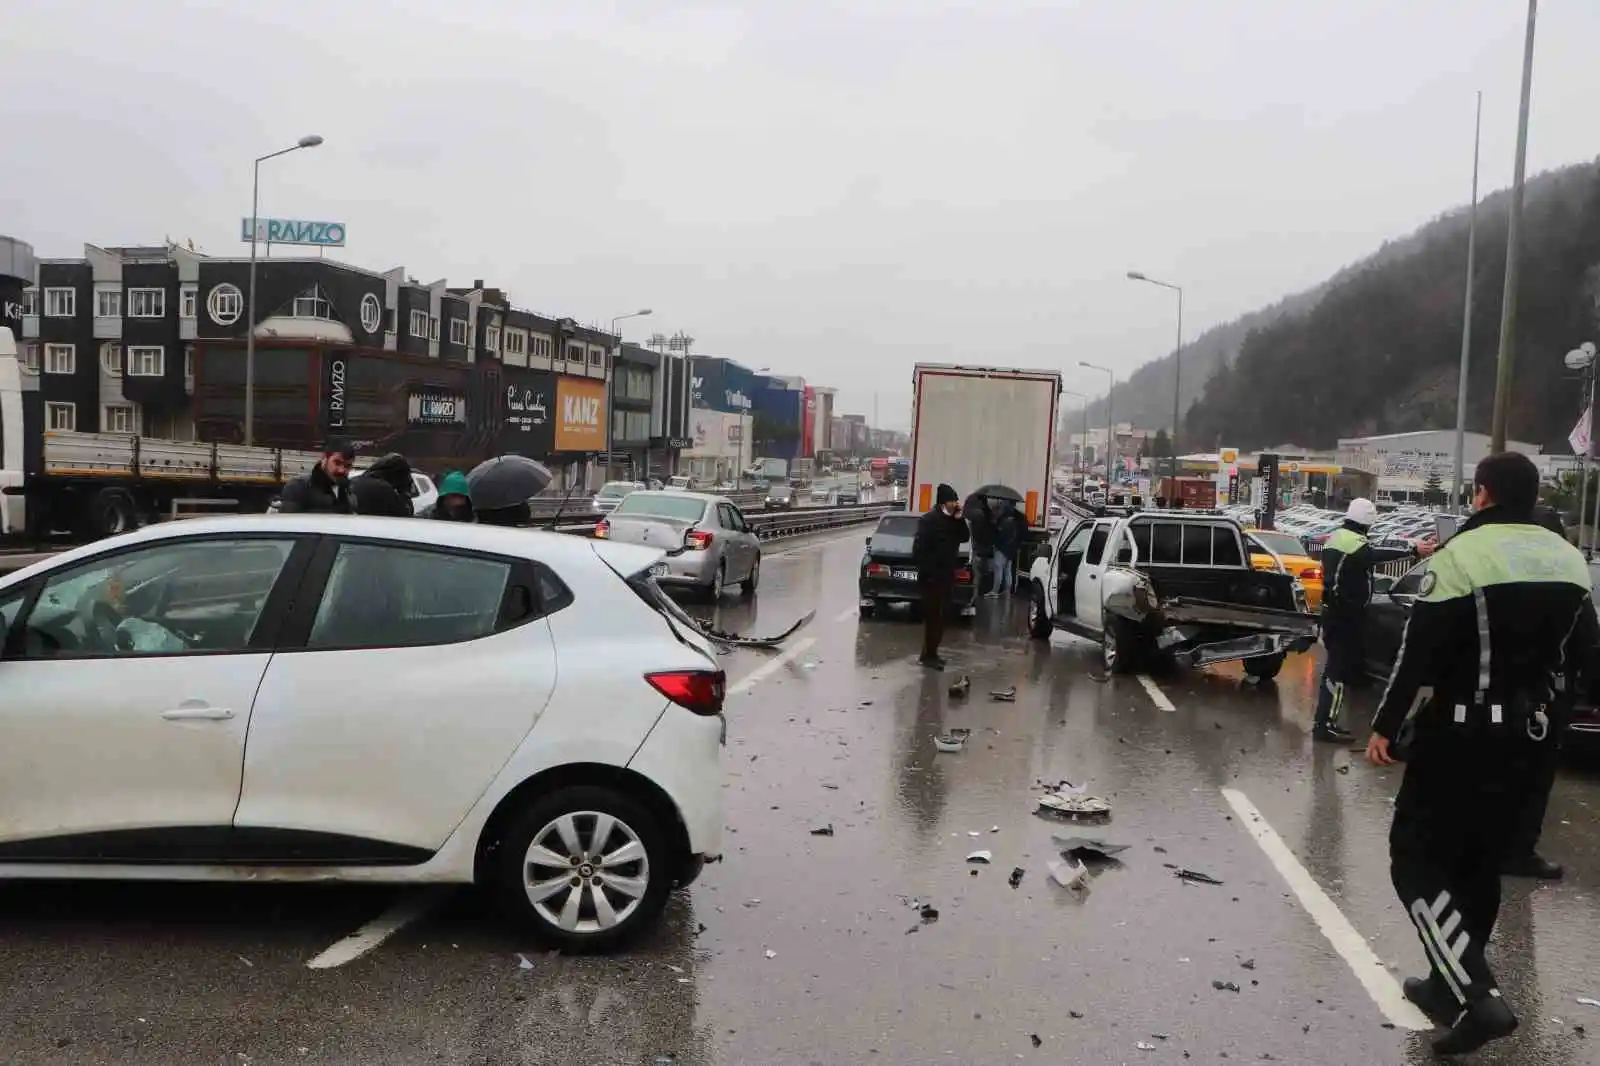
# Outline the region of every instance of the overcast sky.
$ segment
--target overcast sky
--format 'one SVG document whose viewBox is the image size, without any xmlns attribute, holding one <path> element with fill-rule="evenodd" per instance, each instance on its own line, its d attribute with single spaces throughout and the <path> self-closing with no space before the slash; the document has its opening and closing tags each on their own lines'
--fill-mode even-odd
<svg viewBox="0 0 1600 1066">
<path fill-rule="evenodd" d="M 596 322 L 645 305 L 657 312 L 624 332 L 688 331 L 699 350 L 840 388 L 840 410 L 871 413 L 876 393 L 884 424 L 906 426 L 911 365 L 919 360 L 1062 368 L 1071 387 L 1099 387 L 1076 363 L 1085 357 L 1126 371 L 1171 349 L 1171 294 L 1123 279 L 1130 267 L 1185 284 L 1187 335 L 1309 285 L 1468 196 L 1474 89 L 1483 89 L 1485 188 L 1510 182 L 1525 9 L 1521 0 L 1149 0 L 952 3 L 917 0 L 702 5 L 655 0 L 558 2 L 373 0 L 189 1 L 5 0 L 0 83 L 0 231 L 32 242 L 41 255 L 78 255 L 82 245 L 190 239 L 212 254 L 238 254 L 254 157 L 315 132 L 327 143 L 263 165 L 262 215 L 346 221 L 351 242 L 339 257 L 376 270 L 403 263 L 418 279 L 499 284 L 522 306 Z M 1547 0 L 1539 14 L 1529 172 L 1595 156 L 1600 2 Z"/>
</svg>

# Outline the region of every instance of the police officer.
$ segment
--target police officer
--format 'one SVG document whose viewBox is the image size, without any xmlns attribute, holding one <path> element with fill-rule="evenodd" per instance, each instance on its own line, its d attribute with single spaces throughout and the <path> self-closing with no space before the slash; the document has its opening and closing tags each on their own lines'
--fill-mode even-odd
<svg viewBox="0 0 1600 1066">
<path fill-rule="evenodd" d="M 1579 551 L 1532 518 L 1540 477 L 1532 462 L 1519 453 L 1499 453 L 1477 464 L 1474 514 L 1435 556 L 1409 616 L 1397 660 L 1375 717 L 1366 757 L 1377 766 L 1407 761 L 1390 832 L 1391 879 L 1421 938 L 1431 973 L 1404 983 L 1405 996 L 1438 1023 L 1452 1028 L 1433 1043 L 1439 1054 L 1466 1053 L 1515 1030 L 1518 1021 L 1501 997 L 1484 955 L 1500 904 L 1500 868 L 1526 800 L 1542 745 L 1549 743 L 1549 707 L 1555 678 L 1574 649 L 1593 647 L 1596 626 L 1587 566 Z"/>
<path fill-rule="evenodd" d="M 1321 557 L 1324 582 L 1321 630 L 1325 653 L 1323 677 L 1319 686 L 1313 731 L 1315 740 L 1348 743 L 1354 735 L 1340 725 L 1347 683 L 1361 681 L 1364 668 L 1363 640 L 1367 606 L 1371 598 L 1372 572 L 1374 565 L 1429 554 L 1431 548 L 1376 548 L 1367 541 L 1368 530 L 1379 515 L 1375 506 L 1368 498 L 1356 498 L 1349 504 L 1343 525 L 1326 539 Z"/>
</svg>

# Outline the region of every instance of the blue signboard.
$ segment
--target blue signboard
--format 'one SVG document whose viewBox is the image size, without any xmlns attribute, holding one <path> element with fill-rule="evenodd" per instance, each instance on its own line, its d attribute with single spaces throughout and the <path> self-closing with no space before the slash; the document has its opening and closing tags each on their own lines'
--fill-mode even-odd
<svg viewBox="0 0 1600 1066">
<path fill-rule="evenodd" d="M 257 218 L 255 230 L 255 241 L 264 243 L 307 245 L 322 247 L 344 247 L 346 240 L 346 226 L 342 222 Z M 252 239 L 250 218 L 241 218 L 241 240 L 248 242 Z"/>
</svg>

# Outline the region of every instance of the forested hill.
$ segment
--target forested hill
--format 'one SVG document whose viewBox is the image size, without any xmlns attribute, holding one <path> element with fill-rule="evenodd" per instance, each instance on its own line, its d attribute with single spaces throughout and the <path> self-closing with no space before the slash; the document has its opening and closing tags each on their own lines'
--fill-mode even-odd
<svg viewBox="0 0 1600 1066">
<path fill-rule="evenodd" d="M 1233 358 L 1220 360 L 1185 417 L 1184 450 L 1224 443 L 1249 448 L 1290 442 L 1329 448 L 1342 436 L 1454 427 L 1469 213 L 1463 206 L 1337 275 L 1297 306 L 1279 305 L 1221 329 L 1233 329 L 1255 318 Z M 1582 408 L 1576 378 L 1563 367 L 1562 356 L 1584 340 L 1600 340 L 1600 167 L 1591 162 L 1540 175 L 1527 184 L 1521 244 L 1521 278 L 1516 330 L 1516 360 L 1508 436 L 1566 450 L 1564 440 Z M 1509 194 L 1503 191 L 1486 198 L 1479 211 L 1467 427 L 1486 432 L 1491 419 L 1503 282 Z M 1144 367 L 1170 390 L 1170 368 Z M 1160 417 L 1158 406 L 1149 426 L 1171 422 Z"/>
</svg>

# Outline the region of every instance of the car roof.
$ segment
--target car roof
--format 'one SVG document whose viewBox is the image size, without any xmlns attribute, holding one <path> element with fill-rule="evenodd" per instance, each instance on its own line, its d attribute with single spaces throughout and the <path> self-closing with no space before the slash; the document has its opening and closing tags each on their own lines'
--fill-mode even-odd
<svg viewBox="0 0 1600 1066">
<path fill-rule="evenodd" d="M 638 497 L 658 497 L 672 500 L 695 499 L 710 503 L 732 503 L 724 496 L 719 494 L 699 492 L 669 492 L 645 489 L 629 493 L 629 498 Z"/>
<path fill-rule="evenodd" d="M 327 533 L 420 546 L 452 547 L 518 557 L 535 558 L 559 569 L 564 564 L 581 566 L 598 556 L 609 560 L 620 569 L 638 571 L 663 553 L 655 548 L 617 544 L 543 530 L 408 518 L 323 514 L 264 514 L 208 517 L 149 525 L 138 530 L 73 548 L 0 578 L 0 588 L 28 581 L 34 574 L 129 547 L 204 535 L 322 534 Z"/>
</svg>

